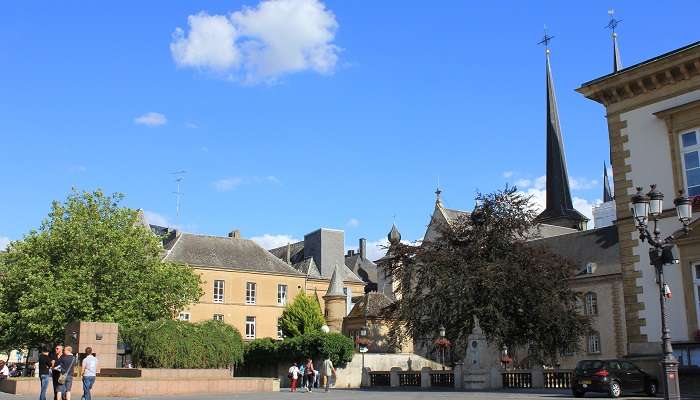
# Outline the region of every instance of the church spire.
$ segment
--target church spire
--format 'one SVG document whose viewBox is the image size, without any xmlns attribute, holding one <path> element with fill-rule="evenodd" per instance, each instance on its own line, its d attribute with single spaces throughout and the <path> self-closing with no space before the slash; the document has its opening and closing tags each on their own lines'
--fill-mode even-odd
<svg viewBox="0 0 700 400">
<path fill-rule="evenodd" d="M 579 229 L 584 229 L 587 218 L 573 208 L 566 163 L 557 105 L 551 71 L 549 43 L 553 37 L 548 35 L 545 30 L 544 39 L 539 43 L 544 45 L 546 49 L 546 129 L 547 142 L 546 179 L 546 209 L 535 218 L 537 222 Z"/>
<path fill-rule="evenodd" d="M 610 20 L 606 28 L 610 29 L 612 33 L 613 51 L 613 72 L 616 73 L 623 68 L 618 45 L 617 40 L 617 34 L 615 30 L 617 26 L 623 20 L 616 20 L 614 17 L 614 9 L 610 9 L 608 13 L 610 17 Z"/>
<path fill-rule="evenodd" d="M 605 162 L 604 163 L 604 169 L 603 190 L 603 201 L 604 203 L 609 202 L 614 200 L 611 189 L 608 176 L 607 169 Z"/>
</svg>

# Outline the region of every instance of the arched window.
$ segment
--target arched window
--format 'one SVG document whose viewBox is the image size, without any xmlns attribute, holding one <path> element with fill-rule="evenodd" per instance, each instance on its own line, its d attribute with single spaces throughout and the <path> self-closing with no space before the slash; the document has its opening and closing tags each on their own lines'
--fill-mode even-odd
<svg viewBox="0 0 700 400">
<path fill-rule="evenodd" d="M 600 345 L 600 337 L 599 333 L 594 331 L 590 333 L 587 337 L 587 349 L 588 353 L 599 353 L 601 352 Z"/>
<path fill-rule="evenodd" d="M 584 298 L 584 315 L 598 315 L 597 299 L 597 295 L 592 292 L 587 292 Z"/>
</svg>

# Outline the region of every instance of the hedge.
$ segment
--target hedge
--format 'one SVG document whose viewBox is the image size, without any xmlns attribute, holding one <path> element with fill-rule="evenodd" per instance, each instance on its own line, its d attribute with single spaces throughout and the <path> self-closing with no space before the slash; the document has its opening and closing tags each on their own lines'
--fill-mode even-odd
<svg viewBox="0 0 700 400">
<path fill-rule="evenodd" d="M 352 359 L 354 352 L 354 343 L 350 338 L 338 333 L 311 332 L 302 335 L 278 341 L 274 341 L 268 338 L 254 340 L 246 344 L 244 354 L 244 364 L 251 365 L 301 361 L 309 357 L 314 358 L 324 358 L 328 356 L 336 367 L 343 367 Z"/>
<path fill-rule="evenodd" d="M 243 359 L 243 344 L 240 333 L 234 328 L 222 322 L 212 320 L 195 324 L 184 321 L 170 320 L 160 320 L 126 328 L 122 332 L 122 340 L 131 347 L 132 359 L 135 366 L 147 368 L 173 368 L 177 369 L 194 368 L 223 368 L 240 363 Z"/>
</svg>

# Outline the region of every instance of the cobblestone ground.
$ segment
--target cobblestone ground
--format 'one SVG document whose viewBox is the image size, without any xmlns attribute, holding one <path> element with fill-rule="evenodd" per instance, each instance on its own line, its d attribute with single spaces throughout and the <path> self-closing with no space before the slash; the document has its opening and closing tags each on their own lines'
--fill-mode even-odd
<svg viewBox="0 0 700 400">
<path fill-rule="evenodd" d="M 290 393 L 287 388 L 278 393 L 264 393 L 217 396 L 202 395 L 192 396 L 147 396 L 128 399 L 132 400 L 164 400 L 168 399 L 181 400 L 250 400 L 283 399 L 295 400 L 306 399 L 353 400 L 377 399 L 384 400 L 424 400 L 491 399 L 574 399 L 568 391 L 530 391 L 508 392 L 504 391 L 484 392 L 446 392 L 432 391 L 420 392 L 398 391 L 337 390 L 326 393 L 322 391 Z M 17 396 L 0 393 L 0 400 L 35 400 L 35 397 L 23 396 Z M 587 394 L 584 398 L 606 398 L 605 394 Z M 650 397 L 623 396 L 625 400 L 648 399 Z M 684 397 L 684 399 L 700 399 L 699 397 Z M 109 398 L 109 400 L 128 400 L 121 398 Z"/>
</svg>

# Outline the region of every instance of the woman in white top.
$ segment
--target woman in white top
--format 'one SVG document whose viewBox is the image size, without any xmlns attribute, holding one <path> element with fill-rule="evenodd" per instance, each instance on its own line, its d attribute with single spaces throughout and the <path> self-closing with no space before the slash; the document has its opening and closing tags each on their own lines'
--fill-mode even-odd
<svg viewBox="0 0 700 400">
<path fill-rule="evenodd" d="M 291 392 L 295 392 L 300 373 L 300 371 L 296 363 L 293 363 L 288 372 L 288 376 L 290 380 L 291 384 Z"/>
</svg>

